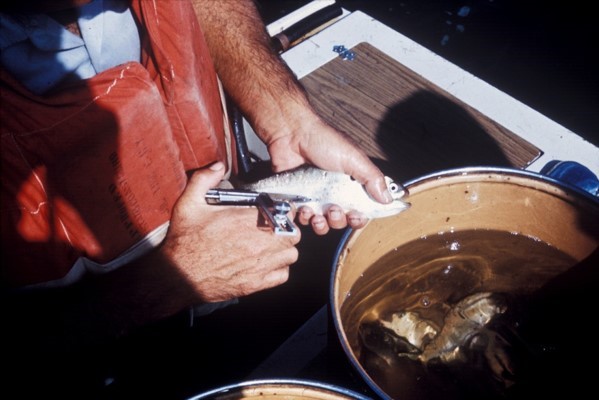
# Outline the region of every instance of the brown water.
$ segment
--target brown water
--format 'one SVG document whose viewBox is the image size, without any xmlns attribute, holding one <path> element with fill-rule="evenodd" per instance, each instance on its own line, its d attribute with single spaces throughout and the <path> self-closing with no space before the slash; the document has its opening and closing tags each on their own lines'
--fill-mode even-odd
<svg viewBox="0 0 599 400">
<path fill-rule="evenodd" d="M 552 394 L 569 386 L 570 380 L 582 377 L 580 366 L 593 352 L 585 344 L 585 338 L 590 337 L 591 315 L 596 313 L 597 274 L 592 261 L 578 265 L 574 259 L 541 241 L 508 232 L 476 230 L 441 234 L 420 239 L 406 244 L 384 256 L 365 271 L 352 288 L 340 311 L 344 331 L 360 365 L 386 394 L 395 399 L 415 399 L 524 398 L 544 387 Z M 423 326 L 434 327 L 436 334 L 449 338 L 441 343 L 454 342 L 455 346 L 436 359 L 419 360 L 417 356 L 422 349 L 392 331 L 381 327 L 381 321 L 389 321 L 405 312 L 415 314 Z M 449 318 L 473 296 L 488 291 L 494 301 L 502 304 L 503 308 L 482 327 L 465 318 Z"/>
</svg>

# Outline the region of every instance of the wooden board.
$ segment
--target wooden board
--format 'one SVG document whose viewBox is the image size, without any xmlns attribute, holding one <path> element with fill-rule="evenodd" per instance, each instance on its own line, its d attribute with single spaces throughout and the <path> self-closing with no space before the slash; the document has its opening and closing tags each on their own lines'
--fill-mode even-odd
<svg viewBox="0 0 599 400">
<path fill-rule="evenodd" d="M 403 181 L 450 168 L 470 166 L 496 166 L 524 168 L 541 155 L 542 151 L 518 136 L 367 43 L 361 43 L 350 50 L 356 55 L 352 61 L 338 57 L 301 79 L 313 104 L 329 123 L 348 134 L 378 163 L 387 175 Z"/>
</svg>

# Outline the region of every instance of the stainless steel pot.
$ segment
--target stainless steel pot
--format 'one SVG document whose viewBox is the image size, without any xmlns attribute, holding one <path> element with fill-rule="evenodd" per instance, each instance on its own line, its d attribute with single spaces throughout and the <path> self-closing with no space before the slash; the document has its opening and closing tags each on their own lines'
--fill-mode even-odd
<svg viewBox="0 0 599 400">
<path fill-rule="evenodd" d="M 584 191 L 536 173 L 519 170 L 480 167 L 450 170 L 423 177 L 406 184 L 410 194 L 411 209 L 392 217 L 370 221 L 362 230 L 348 231 L 340 243 L 333 267 L 330 298 L 334 325 L 341 345 L 351 363 L 370 387 L 384 399 L 391 399 L 388 389 L 373 377 L 361 363 L 348 338 L 348 331 L 357 329 L 354 325 L 350 327 L 340 311 L 345 302 L 354 295 L 352 287 L 376 261 L 395 249 L 416 239 L 447 232 L 455 232 L 467 230 L 496 230 L 531 237 L 555 247 L 578 262 L 596 253 L 599 245 L 599 201 Z M 407 385 L 418 385 L 416 375 L 398 377 L 397 382 Z M 408 389 L 402 399 L 416 398 L 423 393 L 418 389 Z M 515 285 L 536 285 L 524 277 L 519 279 Z M 480 290 L 490 290 L 484 285 L 493 285 L 490 281 L 482 283 Z"/>
<path fill-rule="evenodd" d="M 250 400 L 254 399 L 259 400 L 370 400 L 368 397 L 353 391 L 337 386 L 308 380 L 292 379 L 271 379 L 269 380 L 254 380 L 230 385 L 218 388 L 193 397 L 187 400 Z"/>
</svg>

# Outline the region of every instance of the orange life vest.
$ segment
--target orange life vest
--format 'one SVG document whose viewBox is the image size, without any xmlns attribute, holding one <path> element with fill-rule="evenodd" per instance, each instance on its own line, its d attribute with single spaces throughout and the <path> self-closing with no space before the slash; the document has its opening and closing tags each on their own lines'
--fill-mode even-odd
<svg viewBox="0 0 599 400">
<path fill-rule="evenodd" d="M 2 282 L 5 287 L 18 287 L 63 279 L 79 260 L 86 259 L 100 265 L 115 259 L 169 220 L 174 203 L 186 186 L 186 172 L 219 160 L 227 162 L 234 158 L 224 135 L 226 127 L 217 77 L 200 27 L 189 1 L 135 1 L 131 5 L 142 35 L 142 61 L 121 65 L 55 93 L 41 96 L 33 95 L 5 71 L 0 71 L 1 165 Z"/>
</svg>

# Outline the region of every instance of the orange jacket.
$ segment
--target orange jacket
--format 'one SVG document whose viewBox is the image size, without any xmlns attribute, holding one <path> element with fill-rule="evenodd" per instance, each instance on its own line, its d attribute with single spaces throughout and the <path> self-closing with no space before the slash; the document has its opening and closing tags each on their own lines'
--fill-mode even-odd
<svg viewBox="0 0 599 400">
<path fill-rule="evenodd" d="M 225 139 L 224 115 L 216 74 L 199 25 L 190 3 L 186 1 L 151 1 L 135 0 L 132 5 L 142 38 L 142 61 L 120 65 L 54 94 L 34 96 L 5 71 L 0 71 L 2 182 L 1 209 L 2 239 L 2 282 L 4 287 L 17 287 L 64 279 L 80 260 L 90 260 L 101 265 L 115 259 L 169 220 L 173 205 L 186 185 L 186 172 L 218 160 L 228 163 L 233 157 Z"/>
</svg>

